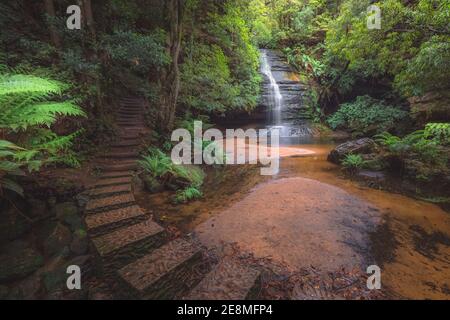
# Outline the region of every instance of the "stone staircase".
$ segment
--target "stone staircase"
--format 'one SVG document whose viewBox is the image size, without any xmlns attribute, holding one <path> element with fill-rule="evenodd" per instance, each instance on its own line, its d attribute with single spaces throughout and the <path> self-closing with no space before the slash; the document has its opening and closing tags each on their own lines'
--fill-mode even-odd
<svg viewBox="0 0 450 320">
<path fill-rule="evenodd" d="M 179 238 L 170 241 L 169 233 L 137 205 L 132 190 L 132 178 L 137 166 L 136 161 L 139 155 L 140 134 L 146 130 L 143 120 L 144 101 L 133 97 L 121 99 L 117 119 L 120 130 L 119 140 L 111 145 L 108 152 L 100 159 L 102 173 L 97 181 L 89 187 L 90 199 L 85 208 L 85 221 L 91 241 L 97 253 L 102 270 L 113 282 L 113 286 L 120 289 L 118 296 L 125 298 L 142 299 L 170 299 L 183 297 L 187 299 L 245 299 L 257 288 L 260 281 L 260 274 L 258 270 L 227 258 L 212 268 L 206 268 L 210 273 L 200 275 L 194 269 L 195 265 L 203 262 L 204 250 L 191 239 Z M 189 276 L 193 273 L 197 273 L 193 278 Z"/>
</svg>

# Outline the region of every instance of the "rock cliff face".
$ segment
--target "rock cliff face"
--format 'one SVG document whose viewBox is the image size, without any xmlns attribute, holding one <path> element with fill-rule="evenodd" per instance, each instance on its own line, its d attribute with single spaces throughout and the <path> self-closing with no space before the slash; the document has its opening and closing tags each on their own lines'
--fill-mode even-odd
<svg viewBox="0 0 450 320">
<path fill-rule="evenodd" d="M 291 121 L 306 120 L 310 118 L 302 106 L 303 98 L 306 88 L 297 78 L 293 70 L 286 62 L 279 52 L 272 50 L 264 50 L 273 75 L 279 87 L 283 100 L 281 116 L 282 121 Z M 258 109 L 264 112 L 270 113 L 270 97 L 271 93 L 270 86 L 270 81 L 268 77 L 263 74 L 263 80 L 260 99 Z"/>
<path fill-rule="evenodd" d="M 446 122 L 450 121 L 450 93 L 446 92 L 430 92 L 420 97 L 413 97 L 408 100 L 410 104 L 411 108 L 411 114 L 419 124 L 424 125 L 428 122 Z"/>
</svg>

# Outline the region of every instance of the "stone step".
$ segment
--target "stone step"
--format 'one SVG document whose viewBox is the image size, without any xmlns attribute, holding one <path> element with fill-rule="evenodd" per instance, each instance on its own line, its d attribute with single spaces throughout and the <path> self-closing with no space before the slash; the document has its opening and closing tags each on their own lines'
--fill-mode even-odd
<svg viewBox="0 0 450 320">
<path fill-rule="evenodd" d="M 102 175 L 98 178 L 102 180 L 106 179 L 115 178 L 132 177 L 133 175 L 133 171 L 129 170 L 123 170 L 125 171 L 120 171 L 106 172 L 102 174 Z"/>
<path fill-rule="evenodd" d="M 115 195 L 126 193 L 130 193 L 132 191 L 131 188 L 131 184 L 126 184 L 122 185 L 117 185 L 109 186 L 93 189 L 90 191 L 90 195 L 94 198 L 98 198 Z"/>
<path fill-rule="evenodd" d="M 95 214 L 87 215 L 85 219 L 86 224 L 89 232 L 91 236 L 98 236 L 103 235 L 114 230 L 115 229 L 120 228 L 140 222 L 144 219 L 147 219 L 144 213 L 138 205 L 126 207 L 103 212 Z"/>
<path fill-rule="evenodd" d="M 198 285 L 183 299 L 190 300 L 243 300 L 250 297 L 252 292 L 258 291 L 258 287 L 260 287 L 260 271 L 246 265 L 242 262 L 237 261 L 234 259 L 225 257 Z"/>
<path fill-rule="evenodd" d="M 119 117 L 123 116 L 136 117 L 142 117 L 143 112 L 142 111 L 142 110 L 135 109 L 131 110 L 126 110 L 120 109 L 122 110 L 118 110 L 118 115 Z"/>
<path fill-rule="evenodd" d="M 94 199 L 90 200 L 87 205 L 86 208 L 87 213 L 95 213 L 102 212 L 121 207 L 126 207 L 135 204 L 135 197 L 130 193 L 126 194 L 104 197 L 105 198 Z"/>
<path fill-rule="evenodd" d="M 139 155 L 140 154 L 136 151 L 130 151 L 126 152 L 114 152 L 108 153 L 104 155 L 104 158 L 123 159 L 137 159 Z"/>
<path fill-rule="evenodd" d="M 145 103 L 145 101 L 143 100 L 120 100 L 120 105 L 144 105 Z"/>
<path fill-rule="evenodd" d="M 132 177 L 130 176 L 126 176 L 124 177 L 118 177 L 105 179 L 101 179 L 91 186 L 90 189 L 99 188 L 110 186 L 114 186 L 126 184 L 131 184 Z"/>
<path fill-rule="evenodd" d="M 118 172 L 126 170 L 137 170 L 139 167 L 138 163 L 134 161 L 130 162 L 126 162 L 109 164 L 104 164 L 102 167 L 102 169 L 106 172 Z"/>
<path fill-rule="evenodd" d="M 179 238 L 168 243 L 149 254 L 127 265 L 118 271 L 119 275 L 135 297 L 144 297 L 150 299 L 171 299 L 179 292 L 189 289 L 184 281 L 182 275 L 186 273 L 190 266 L 202 257 L 201 251 L 188 241 Z"/>
<path fill-rule="evenodd" d="M 124 126 L 126 127 L 121 127 L 121 131 L 123 131 L 126 135 L 127 133 L 130 134 L 135 133 L 139 134 L 141 132 L 146 130 L 147 129 L 143 126 L 128 126 L 130 127 Z"/>
<path fill-rule="evenodd" d="M 117 125 L 121 128 L 144 128 L 144 125 L 141 123 L 132 123 L 118 122 Z"/>
<path fill-rule="evenodd" d="M 118 115 L 117 120 L 139 120 L 143 118 L 140 115 L 124 113 L 122 113 Z"/>
<path fill-rule="evenodd" d="M 129 114 L 135 112 L 142 112 L 143 110 L 144 109 L 140 106 L 129 106 L 125 107 L 121 107 L 119 110 L 118 109 L 119 113 L 125 113 Z"/>
<path fill-rule="evenodd" d="M 138 140 L 140 137 L 139 133 L 133 132 L 121 132 L 119 136 L 120 141 L 130 141 Z"/>
<path fill-rule="evenodd" d="M 111 145 L 110 147 L 114 148 L 127 147 L 135 147 L 140 145 L 140 141 L 136 139 L 137 140 L 125 140 L 117 142 Z"/>
<path fill-rule="evenodd" d="M 119 120 L 115 123 L 120 126 L 123 125 L 127 125 L 140 126 L 140 127 L 144 126 L 144 122 L 141 120 Z"/>
<path fill-rule="evenodd" d="M 111 232 L 91 239 L 103 263 L 103 266 L 106 272 L 113 272 L 146 255 L 150 250 L 160 246 L 166 239 L 167 234 L 161 226 L 151 220 L 148 219 L 142 222 L 123 227 Z"/>
</svg>

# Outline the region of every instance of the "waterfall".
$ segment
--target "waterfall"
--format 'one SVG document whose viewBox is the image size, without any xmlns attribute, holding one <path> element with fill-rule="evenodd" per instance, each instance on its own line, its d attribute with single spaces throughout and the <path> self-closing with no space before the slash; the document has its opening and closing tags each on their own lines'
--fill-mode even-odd
<svg viewBox="0 0 450 320">
<path fill-rule="evenodd" d="M 263 99 L 263 103 L 267 110 L 267 121 L 266 126 L 269 131 L 277 130 L 281 139 L 281 142 L 285 144 L 297 144 L 304 143 L 311 140 L 312 136 L 312 132 L 308 122 L 309 118 L 308 112 L 305 109 L 302 96 L 304 90 L 297 78 L 291 78 L 294 73 L 281 54 L 269 49 L 261 49 L 260 53 L 261 67 L 260 71 L 265 77 Z"/>
<path fill-rule="evenodd" d="M 269 62 L 266 51 L 262 51 L 261 58 L 261 70 L 263 74 L 267 76 L 270 82 L 270 91 L 269 106 L 271 110 L 272 120 L 271 126 L 277 126 L 281 126 L 281 114 L 282 110 L 283 98 L 281 94 L 279 86 L 273 75 Z"/>
</svg>

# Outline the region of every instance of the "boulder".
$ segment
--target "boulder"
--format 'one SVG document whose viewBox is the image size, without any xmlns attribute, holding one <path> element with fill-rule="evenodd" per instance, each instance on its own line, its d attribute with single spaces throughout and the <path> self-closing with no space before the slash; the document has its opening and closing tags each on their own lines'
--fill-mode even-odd
<svg viewBox="0 0 450 320">
<path fill-rule="evenodd" d="M 33 272 L 43 265 L 44 261 L 43 257 L 35 250 L 31 248 L 27 247 L 20 250 L 10 250 L 4 254 L 0 255 L 0 282 L 22 279 Z"/>
<path fill-rule="evenodd" d="M 77 203 L 80 208 L 84 208 L 86 206 L 90 199 L 89 191 L 84 191 L 86 192 L 79 193 L 75 198 L 77 201 Z"/>
<path fill-rule="evenodd" d="M 30 276 L 26 278 L 17 285 L 16 284 L 7 297 L 10 299 L 17 300 L 34 300 L 38 299 L 42 288 L 41 276 L 35 273 Z"/>
<path fill-rule="evenodd" d="M 51 214 L 50 210 L 48 209 L 47 204 L 45 201 L 38 199 L 32 198 L 27 199 L 27 200 L 29 207 L 29 215 L 33 218 L 38 218 L 36 219 L 49 217 Z"/>
<path fill-rule="evenodd" d="M 386 175 L 385 173 L 380 171 L 360 170 L 357 175 L 361 178 L 369 182 L 384 182 L 386 179 Z"/>
<path fill-rule="evenodd" d="M 328 161 L 338 164 L 340 164 L 345 157 L 350 154 L 367 154 L 372 152 L 375 148 L 376 144 L 372 139 L 368 138 L 363 138 L 356 140 L 350 141 L 337 146 L 336 148 L 332 150 L 328 157 Z"/>
<path fill-rule="evenodd" d="M 83 221 L 79 214 L 79 210 L 75 203 L 71 202 L 66 202 L 64 203 L 60 203 L 55 206 L 55 212 L 57 217 L 59 221 L 68 226 L 71 230 L 73 232 L 83 227 Z"/>
<path fill-rule="evenodd" d="M 7 286 L 1 285 L 0 286 L 0 300 L 5 300 L 7 297 L 9 292 L 9 288 Z"/>
<path fill-rule="evenodd" d="M 4 243 L 17 239 L 26 233 L 31 229 L 31 222 L 20 212 L 14 208 L 10 208 L 1 212 L 0 217 L 0 243 Z"/>
<path fill-rule="evenodd" d="M 50 235 L 44 242 L 44 251 L 47 256 L 52 256 L 59 253 L 63 252 L 66 247 L 71 243 L 72 236 L 70 230 L 66 227 L 60 223 L 57 223 L 53 231 Z"/>
<path fill-rule="evenodd" d="M 429 92 L 422 96 L 418 97 L 412 97 L 408 99 L 409 103 L 410 103 L 411 113 L 416 122 L 422 125 L 424 125 L 429 122 L 433 122 L 437 121 L 439 122 L 446 121 L 450 121 L 450 93 L 446 90 L 439 92 Z"/>
<path fill-rule="evenodd" d="M 142 180 L 144 184 L 146 190 L 151 193 L 158 193 L 163 191 L 164 189 L 164 185 L 160 183 L 157 179 L 152 177 L 148 175 L 146 175 L 142 177 Z"/>
<path fill-rule="evenodd" d="M 74 232 L 72 241 L 70 245 L 70 249 L 73 253 L 77 255 L 81 255 L 85 254 L 88 250 L 88 241 L 87 232 L 83 229 L 79 229 Z"/>
</svg>

